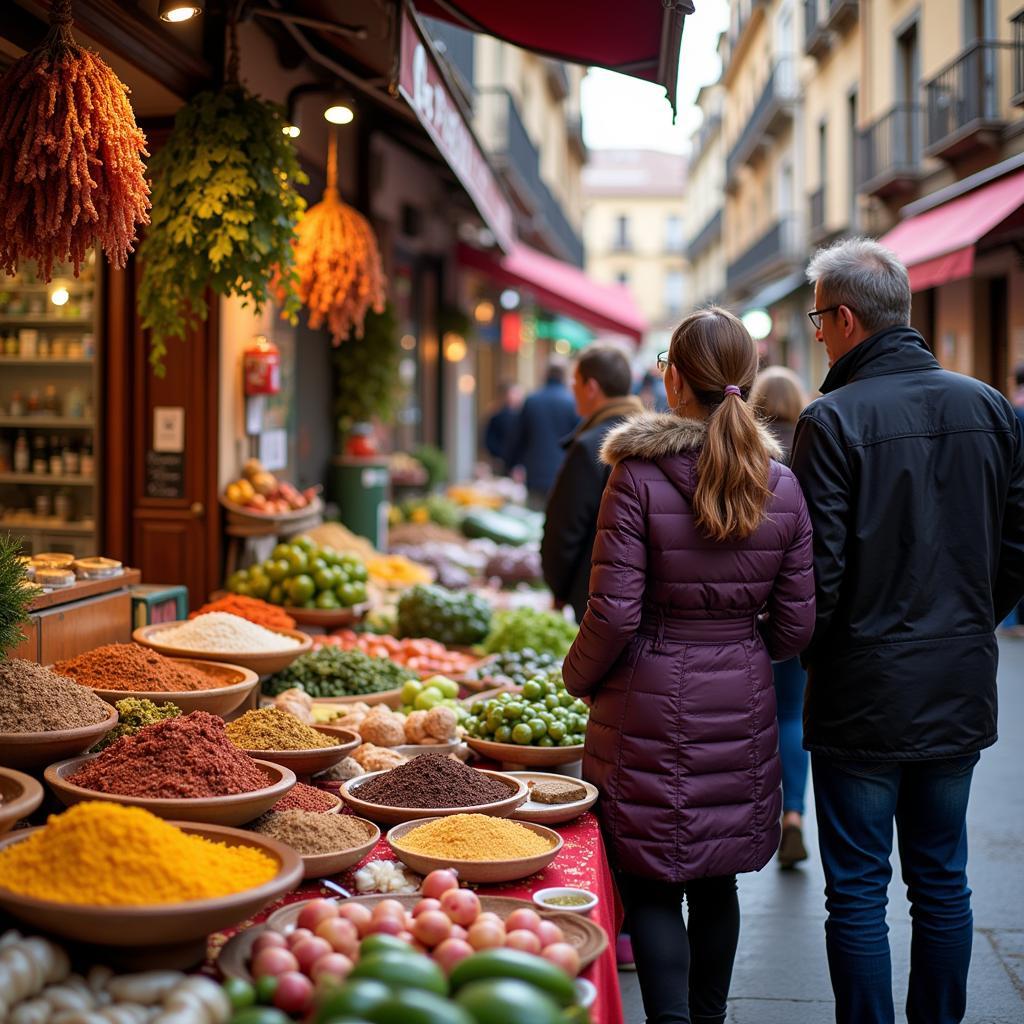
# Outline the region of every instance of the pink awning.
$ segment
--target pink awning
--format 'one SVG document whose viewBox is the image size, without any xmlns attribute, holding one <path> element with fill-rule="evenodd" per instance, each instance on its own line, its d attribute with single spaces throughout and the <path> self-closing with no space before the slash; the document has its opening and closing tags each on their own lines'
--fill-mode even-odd
<svg viewBox="0 0 1024 1024">
<path fill-rule="evenodd" d="M 881 243 L 894 251 L 908 268 L 912 290 L 918 291 L 970 276 L 973 270 L 976 244 L 1024 205 L 1024 171 L 1019 171 L 901 222 L 880 239 Z"/>
<path fill-rule="evenodd" d="M 589 326 L 629 336 L 639 342 L 647 325 L 628 288 L 620 285 L 610 285 L 597 282 L 579 268 L 520 243 L 515 243 L 509 253 L 503 256 L 492 255 L 465 245 L 459 247 L 458 259 L 463 266 L 483 272 L 502 285 L 529 290 L 546 309 L 575 319 Z"/>
</svg>

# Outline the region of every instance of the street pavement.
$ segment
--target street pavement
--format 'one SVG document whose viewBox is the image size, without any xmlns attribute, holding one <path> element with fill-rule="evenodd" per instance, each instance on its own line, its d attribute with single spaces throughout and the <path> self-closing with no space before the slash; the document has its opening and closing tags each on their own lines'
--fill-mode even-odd
<svg viewBox="0 0 1024 1024">
<path fill-rule="evenodd" d="M 1024 638 L 1000 640 L 999 701 L 999 743 L 983 752 L 974 776 L 969 814 L 969 882 L 973 891 L 974 935 L 966 1024 L 1021 1024 L 1024 1020 Z M 824 947 L 824 882 L 817 851 L 813 801 L 805 823 L 805 838 L 813 857 L 798 870 L 781 872 L 774 862 L 758 873 L 740 876 L 741 935 L 729 1000 L 728 1024 L 827 1024 L 835 1018 Z M 903 1020 L 911 933 L 905 891 L 895 852 L 888 913 L 897 1019 Z M 619 972 L 626 1024 L 643 1024 L 645 1018 L 635 973 Z"/>
</svg>

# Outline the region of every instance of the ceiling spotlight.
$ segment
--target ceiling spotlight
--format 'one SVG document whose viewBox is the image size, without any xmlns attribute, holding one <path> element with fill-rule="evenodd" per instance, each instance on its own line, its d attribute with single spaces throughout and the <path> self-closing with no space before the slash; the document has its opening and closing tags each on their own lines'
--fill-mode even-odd
<svg viewBox="0 0 1024 1024">
<path fill-rule="evenodd" d="M 165 22 L 178 23 L 189 20 L 201 14 L 203 10 L 201 3 L 190 0 L 159 0 L 159 18 Z"/>
<path fill-rule="evenodd" d="M 327 107 L 324 111 L 324 118 L 329 122 L 336 125 L 345 125 L 351 123 L 354 119 L 354 112 L 351 106 L 345 102 L 338 102 Z"/>
</svg>

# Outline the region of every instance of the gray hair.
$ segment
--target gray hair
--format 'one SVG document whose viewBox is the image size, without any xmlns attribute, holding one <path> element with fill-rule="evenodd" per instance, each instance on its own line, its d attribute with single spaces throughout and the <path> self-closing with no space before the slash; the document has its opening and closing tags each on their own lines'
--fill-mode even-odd
<svg viewBox="0 0 1024 1024">
<path fill-rule="evenodd" d="M 820 284 L 820 301 L 823 306 L 847 305 L 854 311 L 864 328 L 873 333 L 888 327 L 909 325 L 911 316 L 911 293 L 908 272 L 895 253 L 870 238 L 857 237 L 839 241 L 814 253 L 807 269 L 807 278 L 813 284 Z"/>
</svg>

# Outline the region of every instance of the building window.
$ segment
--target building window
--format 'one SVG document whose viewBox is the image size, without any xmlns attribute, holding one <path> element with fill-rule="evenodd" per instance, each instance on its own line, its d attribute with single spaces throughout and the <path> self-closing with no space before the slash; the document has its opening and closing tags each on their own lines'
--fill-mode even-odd
<svg viewBox="0 0 1024 1024">
<path fill-rule="evenodd" d="M 613 248 L 617 250 L 628 250 L 632 248 L 630 240 L 630 223 L 629 218 L 626 214 L 621 214 L 616 217 L 613 241 Z"/>
<path fill-rule="evenodd" d="M 684 233 L 683 218 L 676 214 L 670 214 L 666 220 L 666 251 L 674 253 L 682 252 L 684 247 Z"/>
<path fill-rule="evenodd" d="M 685 279 L 683 271 L 678 269 L 667 270 L 664 282 L 664 303 L 667 315 L 674 316 L 680 314 L 683 308 Z"/>
</svg>

